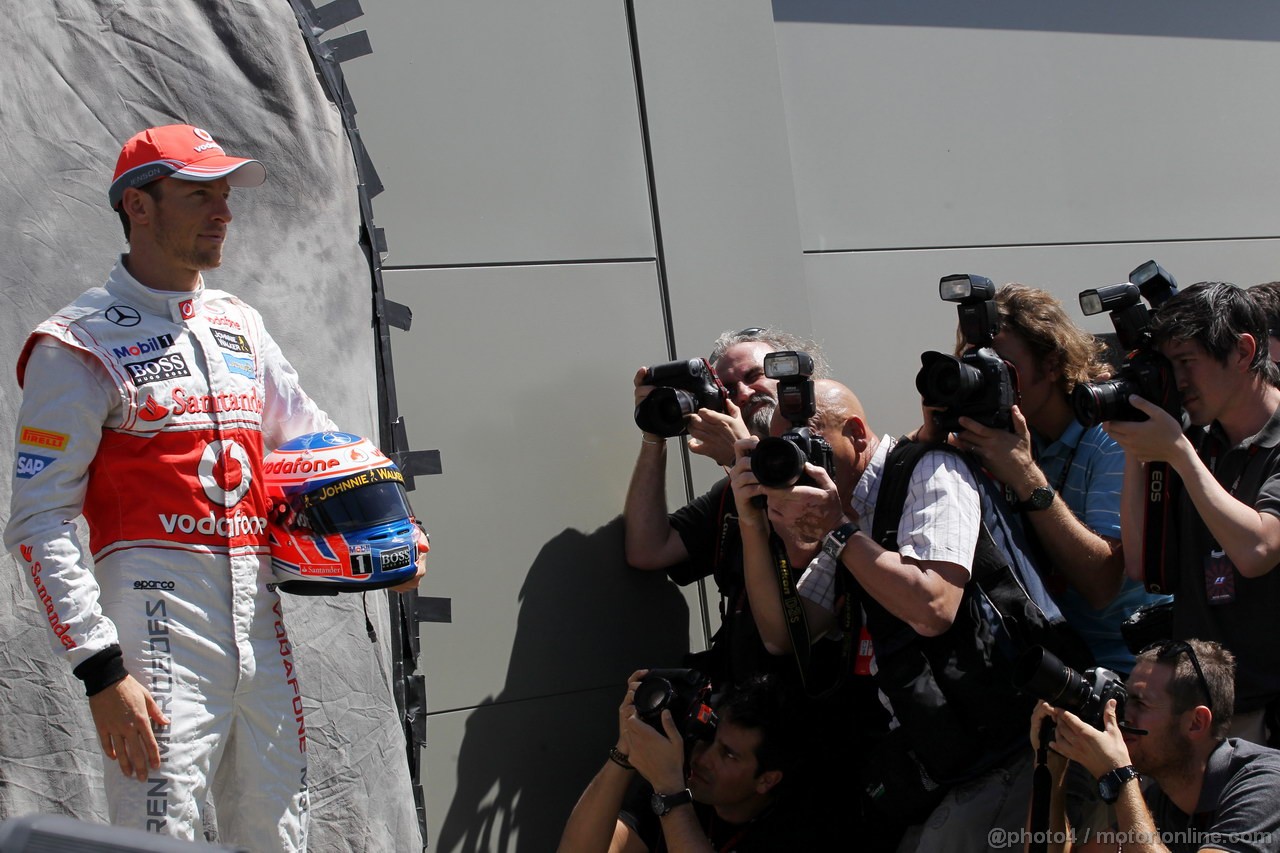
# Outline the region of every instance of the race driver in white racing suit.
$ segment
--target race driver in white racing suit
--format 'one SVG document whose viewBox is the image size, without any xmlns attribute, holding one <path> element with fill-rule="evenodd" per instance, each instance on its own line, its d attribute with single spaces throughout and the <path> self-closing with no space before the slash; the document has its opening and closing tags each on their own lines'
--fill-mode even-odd
<svg viewBox="0 0 1280 853">
<path fill-rule="evenodd" d="M 266 169 L 256 161 L 227 156 L 207 132 L 184 124 L 139 132 L 122 149 L 108 199 L 121 216 L 130 245 L 102 288 L 93 288 L 35 329 L 18 358 L 18 379 L 24 390 L 19 416 L 11 514 L 4 536 L 38 602 L 55 648 L 83 681 L 102 749 L 123 771 L 104 773 L 111 822 L 187 839 L 203 838 L 204 803 L 214 802 L 220 841 L 261 849 L 305 850 L 307 833 L 306 734 L 294 657 L 272 582 L 266 532 L 269 509 L 262 473 L 264 453 L 297 434 L 337 428 L 300 388 L 296 373 L 264 328 L 258 312 L 229 294 L 205 288 L 200 271 L 218 267 L 230 217 L 230 187 L 261 185 Z M 83 512 L 91 534 L 87 555 L 76 533 L 75 518 Z"/>
</svg>

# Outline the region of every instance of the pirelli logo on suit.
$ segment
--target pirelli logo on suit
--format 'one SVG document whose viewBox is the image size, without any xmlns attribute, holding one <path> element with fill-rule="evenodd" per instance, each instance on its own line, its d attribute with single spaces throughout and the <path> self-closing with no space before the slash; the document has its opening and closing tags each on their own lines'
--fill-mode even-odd
<svg viewBox="0 0 1280 853">
<path fill-rule="evenodd" d="M 19 443 L 54 451 L 61 451 L 66 448 L 69 438 L 67 434 L 25 426 L 20 429 Z"/>
</svg>

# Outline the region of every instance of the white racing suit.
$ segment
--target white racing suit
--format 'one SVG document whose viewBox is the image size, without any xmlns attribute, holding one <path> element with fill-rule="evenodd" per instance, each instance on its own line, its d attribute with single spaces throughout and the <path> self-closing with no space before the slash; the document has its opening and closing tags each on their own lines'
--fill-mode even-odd
<svg viewBox="0 0 1280 853">
<path fill-rule="evenodd" d="M 221 841 L 263 849 L 305 850 L 307 829 L 306 736 L 297 673 L 272 580 L 266 533 L 268 508 L 261 467 L 265 451 L 298 434 L 335 428 L 300 388 L 296 373 L 264 328 L 259 313 L 233 296 L 202 288 L 190 294 L 145 289 L 118 263 L 104 287 L 92 289 L 33 331 L 18 361 L 18 378 L 25 391 L 19 416 L 11 518 L 4 536 L 50 628 L 53 646 L 93 693 L 130 674 L 149 689 L 171 726 L 155 728 L 163 765 L 141 783 L 108 762 L 105 775 L 111 822 L 188 839 L 200 837 L 205 802 L 212 794 Z M 92 564 L 81 548 L 74 522 L 82 511 L 89 525 Z"/>
</svg>

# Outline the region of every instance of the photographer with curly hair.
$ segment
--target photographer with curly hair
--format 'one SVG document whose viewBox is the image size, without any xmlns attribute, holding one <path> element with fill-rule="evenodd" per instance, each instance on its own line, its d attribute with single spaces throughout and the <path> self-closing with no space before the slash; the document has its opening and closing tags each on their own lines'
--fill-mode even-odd
<svg viewBox="0 0 1280 853">
<path fill-rule="evenodd" d="M 1020 401 L 1013 411 L 1013 431 L 995 429 L 968 418 L 959 419 L 963 429 L 952 437 L 952 443 L 976 453 L 988 473 L 1003 485 L 1043 550 L 1042 569 L 1048 569 L 1046 583 L 1068 622 L 1087 643 L 1098 664 L 1122 674 L 1130 670 L 1134 658 L 1120 634 L 1120 623 L 1140 606 L 1168 598 L 1147 594 L 1139 581 L 1126 579 L 1120 529 L 1120 498 L 1125 453 L 1098 423 L 1086 429 L 1072 412 L 1071 393 L 1077 385 L 1095 382 L 1111 368 L 1102 361 L 1103 344 L 1071 321 L 1058 300 L 1046 291 L 1014 283 L 1000 287 L 995 296 L 1000 325 L 991 348 L 1016 368 Z"/>
</svg>

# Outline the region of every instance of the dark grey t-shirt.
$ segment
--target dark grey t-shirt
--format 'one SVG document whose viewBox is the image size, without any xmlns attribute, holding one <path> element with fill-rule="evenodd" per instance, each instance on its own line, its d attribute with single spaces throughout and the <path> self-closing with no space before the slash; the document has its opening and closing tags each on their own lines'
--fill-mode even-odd
<svg viewBox="0 0 1280 853">
<path fill-rule="evenodd" d="M 1188 496 L 1182 491 L 1177 498 L 1177 523 L 1170 532 L 1177 574 L 1174 609 L 1174 638 L 1214 640 L 1229 648 L 1237 657 L 1236 712 L 1253 711 L 1280 697 L 1280 647 L 1274 625 L 1280 610 L 1280 571 L 1274 570 L 1258 578 L 1246 578 L 1223 556 L 1213 558 L 1217 546 Z M 1188 430 L 1188 435 L 1217 480 L 1239 500 L 1262 512 L 1280 516 L 1280 409 L 1259 432 L 1232 448 L 1218 425 Z"/>
<path fill-rule="evenodd" d="M 1210 755 L 1196 813 L 1192 815 L 1185 814 L 1154 784 L 1145 791 L 1146 801 L 1162 839 L 1172 852 L 1197 851 L 1205 847 L 1241 853 L 1277 853 L 1280 849 L 1280 751 L 1233 738 L 1223 741 Z"/>
</svg>

